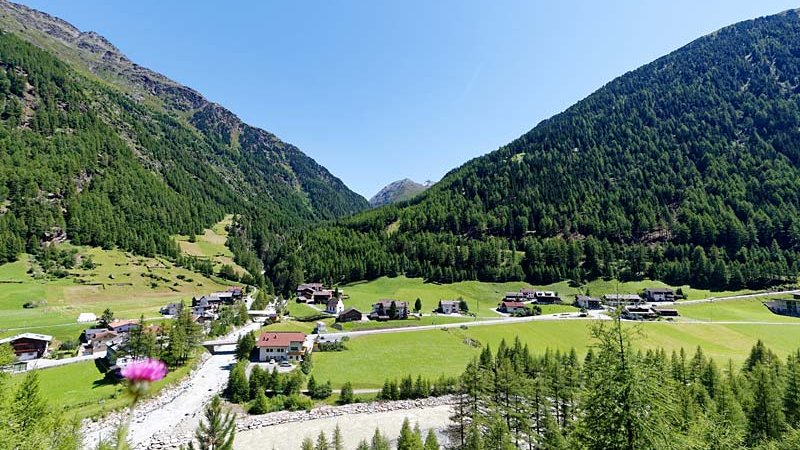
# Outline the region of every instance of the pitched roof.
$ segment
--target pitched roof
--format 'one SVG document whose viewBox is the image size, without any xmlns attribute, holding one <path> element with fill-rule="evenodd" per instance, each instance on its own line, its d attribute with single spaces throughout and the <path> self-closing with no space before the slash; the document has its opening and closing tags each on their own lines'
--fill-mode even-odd
<svg viewBox="0 0 800 450">
<path fill-rule="evenodd" d="M 353 307 L 352 307 L 345 309 L 341 314 L 343 315 L 351 312 L 355 312 L 359 314 L 363 314 L 360 311 Z"/>
<path fill-rule="evenodd" d="M 500 304 L 508 307 L 512 307 L 516 308 L 525 307 L 525 303 L 516 301 L 504 301 Z"/>
<path fill-rule="evenodd" d="M 338 298 L 332 298 L 328 300 L 327 304 L 327 308 L 330 309 L 335 309 L 341 300 Z"/>
<path fill-rule="evenodd" d="M 394 302 L 397 308 L 405 308 L 407 307 L 407 303 L 408 302 L 389 299 L 382 299 L 375 303 L 375 305 L 381 304 L 384 308 L 390 308 L 392 303 Z"/>
<path fill-rule="evenodd" d="M 127 319 L 125 320 L 115 320 L 108 324 L 108 328 L 112 329 L 128 325 L 138 324 L 136 320 L 131 320 Z"/>
<path fill-rule="evenodd" d="M 316 290 L 320 290 L 324 287 L 322 283 L 307 283 L 305 284 L 301 284 L 297 287 L 297 291 L 303 291 L 309 289 L 316 291 Z"/>
<path fill-rule="evenodd" d="M 263 332 L 260 336 L 256 345 L 258 347 L 288 347 L 293 342 L 304 342 L 307 334 L 300 332 Z"/>
<path fill-rule="evenodd" d="M 34 333 L 23 333 L 18 335 L 10 337 L 0 340 L 0 344 L 4 344 L 6 343 L 13 342 L 20 339 L 29 339 L 50 342 L 52 341 L 53 337 L 49 335 L 38 334 Z"/>
<path fill-rule="evenodd" d="M 604 297 L 608 300 L 641 300 L 641 297 L 637 294 L 605 294 Z"/>
<path fill-rule="evenodd" d="M 673 289 L 669 288 L 649 288 L 645 289 L 646 292 L 659 293 L 671 294 L 674 293 Z"/>
</svg>

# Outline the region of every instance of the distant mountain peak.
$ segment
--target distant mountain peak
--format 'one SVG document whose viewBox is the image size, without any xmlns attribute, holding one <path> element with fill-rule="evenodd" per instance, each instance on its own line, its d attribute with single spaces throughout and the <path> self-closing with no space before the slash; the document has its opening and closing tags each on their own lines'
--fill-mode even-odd
<svg viewBox="0 0 800 450">
<path fill-rule="evenodd" d="M 432 180 L 427 180 L 423 183 L 418 183 L 408 178 L 404 178 L 393 182 L 383 188 L 374 196 L 369 201 L 370 206 L 377 207 L 408 200 L 418 195 L 426 190 L 434 184 Z"/>
</svg>

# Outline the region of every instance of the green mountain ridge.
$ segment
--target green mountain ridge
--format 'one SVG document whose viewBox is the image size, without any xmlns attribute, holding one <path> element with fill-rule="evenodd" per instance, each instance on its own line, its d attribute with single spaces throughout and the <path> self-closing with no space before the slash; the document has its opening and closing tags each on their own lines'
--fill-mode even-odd
<svg viewBox="0 0 800 450">
<path fill-rule="evenodd" d="M 105 39 L 95 33 L 85 33 L 50 15 L 0 0 L 0 107 L 0 139 L 3 143 L 0 195 L 6 204 L 0 222 L 0 260 L 11 260 L 22 249 L 32 250 L 55 235 L 88 245 L 117 246 L 145 254 L 177 252 L 168 235 L 198 233 L 227 214 L 253 213 L 266 220 L 268 229 L 278 230 L 301 223 L 340 217 L 369 207 L 365 199 L 347 188 L 340 180 L 295 147 L 272 134 L 246 124 L 228 110 L 203 98 L 199 93 L 130 61 Z"/>
<path fill-rule="evenodd" d="M 715 287 L 759 286 L 796 282 L 800 247 L 800 45 L 800 18 L 795 10 L 740 23 L 701 38 L 653 62 L 617 78 L 562 113 L 544 121 L 513 142 L 449 172 L 439 183 L 407 204 L 374 209 L 298 237 L 285 251 L 296 256 L 307 279 L 353 280 L 400 272 L 441 281 L 468 279 L 507 280 L 523 279 L 537 283 L 596 277 L 647 278 Z"/>
</svg>

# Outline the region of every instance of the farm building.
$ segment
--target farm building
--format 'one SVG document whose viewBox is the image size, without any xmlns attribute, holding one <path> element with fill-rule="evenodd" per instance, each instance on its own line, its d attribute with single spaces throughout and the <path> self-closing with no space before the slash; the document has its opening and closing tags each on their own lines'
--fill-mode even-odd
<svg viewBox="0 0 800 450">
<path fill-rule="evenodd" d="M 53 339 L 53 336 L 31 333 L 23 333 L 18 335 L 0 340 L 0 344 L 10 344 L 15 354 L 18 361 L 26 361 L 41 358 L 45 356 L 49 353 L 49 346 Z"/>
</svg>

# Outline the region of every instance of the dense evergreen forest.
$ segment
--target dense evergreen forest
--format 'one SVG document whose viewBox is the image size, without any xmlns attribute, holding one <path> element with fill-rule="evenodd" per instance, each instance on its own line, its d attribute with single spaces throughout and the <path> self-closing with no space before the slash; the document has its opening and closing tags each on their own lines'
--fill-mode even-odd
<svg viewBox="0 0 800 450">
<path fill-rule="evenodd" d="M 632 333 L 617 322 L 599 326 L 594 330 L 595 345 L 582 361 L 575 353 L 548 352 L 541 356 L 532 356 L 527 346 L 516 341 L 511 345 L 501 344 L 494 353 L 487 348 L 470 364 L 462 375 L 448 433 L 450 448 L 467 450 L 520 448 L 556 450 L 669 449 L 796 449 L 800 441 L 800 351 L 783 360 L 758 341 L 742 366 L 728 362 L 721 365 L 706 356 L 699 347 L 692 356 L 682 350 L 669 355 L 662 350 L 634 351 L 631 347 Z"/>
<path fill-rule="evenodd" d="M 345 281 L 402 273 L 444 282 L 467 279 L 494 280 L 526 280 L 536 283 L 609 276 L 631 279 L 648 277 L 672 283 L 721 288 L 761 287 L 795 281 L 800 267 L 800 17 L 794 10 L 782 14 L 737 24 L 697 40 L 667 56 L 620 77 L 562 113 L 542 123 L 512 143 L 452 171 L 426 193 L 408 203 L 371 210 L 324 227 L 307 228 L 288 236 L 271 234 L 253 217 L 243 223 L 278 288 L 288 290 L 297 278 Z"/>
<path fill-rule="evenodd" d="M 296 149 L 264 132 L 234 121 L 235 117 L 217 105 L 207 104 L 187 121 L 178 115 L 133 99 L 130 95 L 97 79 L 79 72 L 59 59 L 8 32 L 0 34 L 0 239 L 0 262 L 12 261 L 23 251 L 36 253 L 41 245 L 53 240 L 70 239 L 73 243 L 126 249 L 139 254 L 177 256 L 178 249 L 170 234 L 196 234 L 228 213 L 252 213 L 271 230 L 283 230 L 291 226 L 355 212 L 368 206 L 363 198 L 347 190 L 341 182 Z M 259 263 L 242 241 L 232 243 L 239 261 L 252 273 L 259 274 Z M 238 133 L 234 142 L 222 124 L 236 124 Z"/>
</svg>

